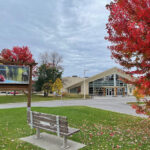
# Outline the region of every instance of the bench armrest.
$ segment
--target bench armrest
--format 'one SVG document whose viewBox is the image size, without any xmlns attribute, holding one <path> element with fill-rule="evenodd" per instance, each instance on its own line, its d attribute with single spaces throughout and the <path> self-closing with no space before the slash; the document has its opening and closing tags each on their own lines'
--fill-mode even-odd
<svg viewBox="0 0 150 150">
<path fill-rule="evenodd" d="M 79 132 L 81 130 L 74 128 L 68 127 L 68 132 L 67 136 L 70 136 L 74 134 L 75 133 Z"/>
</svg>

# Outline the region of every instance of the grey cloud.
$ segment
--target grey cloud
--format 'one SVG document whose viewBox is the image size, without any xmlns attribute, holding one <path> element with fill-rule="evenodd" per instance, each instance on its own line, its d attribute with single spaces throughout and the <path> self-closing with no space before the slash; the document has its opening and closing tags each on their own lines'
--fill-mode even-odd
<svg viewBox="0 0 150 150">
<path fill-rule="evenodd" d="M 28 45 L 33 54 L 35 59 L 38 60 L 38 55 L 42 52 L 47 51 L 49 52 L 56 51 L 62 55 L 64 59 L 63 65 L 64 67 L 64 75 L 62 76 L 67 76 L 75 74 L 82 76 L 84 68 L 88 68 L 87 76 L 90 76 L 115 66 L 117 65 L 114 62 L 110 57 L 110 52 L 106 47 L 110 44 L 103 39 L 106 35 L 105 25 L 107 21 L 108 16 L 108 12 L 105 7 L 106 4 L 110 2 L 110 0 L 43 0 L 28 0 L 24 1 L 16 0 L 7 0 L 1 1 L 0 10 L 0 39 L 1 37 L 0 45 L 0 49 L 7 48 L 11 48 L 16 45 L 20 46 L 24 45 Z"/>
</svg>

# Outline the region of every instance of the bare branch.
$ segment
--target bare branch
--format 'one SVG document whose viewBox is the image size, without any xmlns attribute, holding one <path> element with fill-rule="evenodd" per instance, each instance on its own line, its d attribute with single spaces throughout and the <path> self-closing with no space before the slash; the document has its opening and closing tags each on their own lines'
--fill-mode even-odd
<svg viewBox="0 0 150 150">
<path fill-rule="evenodd" d="M 46 51 L 45 52 L 40 54 L 39 57 L 41 65 L 42 64 L 49 64 L 53 66 L 51 67 L 55 67 L 61 70 L 63 70 L 62 66 L 61 65 L 62 61 L 63 63 L 63 57 L 59 54 L 57 52 L 53 52 L 49 53 Z"/>
</svg>

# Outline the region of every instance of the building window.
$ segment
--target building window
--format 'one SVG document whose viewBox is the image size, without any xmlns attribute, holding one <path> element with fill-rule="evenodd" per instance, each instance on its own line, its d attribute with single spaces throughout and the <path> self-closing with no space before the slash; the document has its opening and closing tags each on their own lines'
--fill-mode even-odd
<svg viewBox="0 0 150 150">
<path fill-rule="evenodd" d="M 70 89 L 70 93 L 74 93 L 77 94 L 81 92 L 81 86 L 77 87 Z"/>
<path fill-rule="evenodd" d="M 123 82 L 117 74 L 116 73 L 116 77 L 115 78 L 113 73 L 112 75 L 106 76 L 102 78 L 95 80 L 89 83 L 89 94 L 92 95 L 114 95 L 114 85 L 116 82 L 116 86 L 121 88 L 122 89 L 118 90 L 118 94 L 121 95 L 123 94 L 123 92 L 122 88 L 124 87 L 126 90 L 127 84 Z M 115 83 L 114 80 L 114 79 L 116 79 Z M 109 91 L 106 90 L 108 89 Z M 124 92 L 126 92 L 125 90 Z"/>
</svg>

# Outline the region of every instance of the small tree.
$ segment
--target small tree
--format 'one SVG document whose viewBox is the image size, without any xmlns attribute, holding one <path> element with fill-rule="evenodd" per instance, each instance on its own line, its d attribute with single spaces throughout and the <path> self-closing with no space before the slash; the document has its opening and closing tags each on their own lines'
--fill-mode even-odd
<svg viewBox="0 0 150 150">
<path fill-rule="evenodd" d="M 44 84 L 47 83 L 51 82 L 53 83 L 55 82 L 57 78 L 61 78 L 62 73 L 63 72 L 59 70 L 56 68 L 50 66 L 52 65 L 46 64 L 42 64 L 38 69 L 37 73 L 38 79 L 35 84 L 35 87 L 37 91 L 41 91 Z"/>
<path fill-rule="evenodd" d="M 54 91 L 53 88 L 54 90 L 53 86 L 53 82 L 51 80 L 48 82 L 43 84 L 42 90 L 44 90 L 44 96 L 47 97 L 49 93 Z"/>
<path fill-rule="evenodd" d="M 44 83 L 42 87 L 42 90 L 44 90 L 44 96 L 47 97 L 51 89 L 51 87 L 49 83 Z"/>
<path fill-rule="evenodd" d="M 60 95 L 61 94 L 61 90 L 63 87 L 62 80 L 59 78 L 57 78 L 53 85 L 53 92 L 55 92 Z"/>
</svg>

